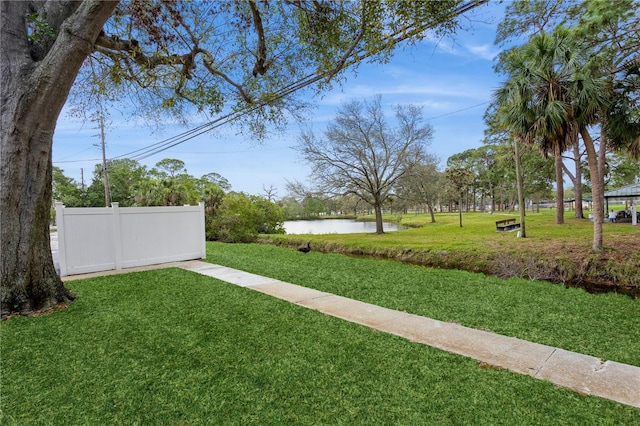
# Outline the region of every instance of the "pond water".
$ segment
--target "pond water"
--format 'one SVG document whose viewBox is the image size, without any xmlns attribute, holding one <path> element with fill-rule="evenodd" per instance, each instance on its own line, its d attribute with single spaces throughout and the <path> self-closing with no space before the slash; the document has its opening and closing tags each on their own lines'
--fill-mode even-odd
<svg viewBox="0 0 640 426">
<path fill-rule="evenodd" d="M 376 229 L 375 222 L 360 222 L 353 219 L 322 219 L 318 220 L 285 221 L 283 226 L 287 234 L 337 234 L 360 233 L 375 233 Z M 404 228 L 393 223 L 385 222 L 383 224 L 384 232 L 396 231 Z"/>
</svg>

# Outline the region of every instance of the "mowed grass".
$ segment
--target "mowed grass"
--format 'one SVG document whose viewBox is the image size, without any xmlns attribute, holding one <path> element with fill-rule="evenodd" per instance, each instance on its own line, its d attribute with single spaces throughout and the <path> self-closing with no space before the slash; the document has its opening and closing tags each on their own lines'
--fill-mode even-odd
<svg viewBox="0 0 640 426">
<path fill-rule="evenodd" d="M 435 241 L 446 243 L 453 236 L 455 241 L 462 241 L 469 244 L 477 244 L 486 241 L 505 241 L 512 245 L 519 244 L 523 245 L 540 241 L 572 241 L 590 248 L 593 238 L 593 223 L 586 219 L 576 219 L 573 212 L 565 212 L 564 218 L 565 222 L 561 225 L 556 225 L 555 209 L 542 209 L 538 212 L 527 212 L 525 219 L 527 238 L 523 239 L 516 238 L 517 232 L 495 233 L 495 222 L 508 218 L 515 218 L 519 223 L 519 213 L 497 212 L 493 214 L 473 212 L 463 214 L 463 227 L 459 227 L 459 218 L 457 213 L 444 213 L 436 215 L 436 223 L 430 223 L 430 216 L 422 214 L 418 215 L 408 214 L 402 216 L 402 223 L 412 226 L 422 226 L 426 236 Z M 625 223 L 615 224 L 603 223 L 604 246 L 612 247 L 611 240 L 623 236 L 640 238 L 640 227 Z M 584 212 L 586 218 L 589 212 Z"/>
<path fill-rule="evenodd" d="M 347 322 L 252 291 L 176 268 L 75 281 L 67 283 L 80 297 L 66 309 L 43 317 L 13 318 L 0 324 L 2 335 L 1 425 L 77 425 L 132 424 L 149 425 L 222 424 L 240 425 L 393 424 L 508 424 L 512 425 L 550 424 L 637 424 L 640 418 L 638 409 L 599 398 L 583 396 L 530 377 L 481 366 L 477 362 Z M 321 262 L 322 255 L 313 253 L 294 263 L 297 252 L 264 246 L 219 246 L 213 247 L 212 259 L 232 248 L 244 258 L 267 254 L 284 264 L 298 264 L 298 277 L 317 274 L 306 265 Z M 360 272 L 345 271 L 348 281 L 340 280 L 337 285 L 361 287 L 358 283 Z M 334 256 L 326 256 L 337 269 L 344 264 Z M 385 270 L 389 262 L 380 262 Z"/>
<path fill-rule="evenodd" d="M 505 280 L 476 273 L 419 267 L 392 261 L 350 257 L 345 255 L 312 251 L 306 254 L 291 249 L 259 244 L 227 244 L 208 242 L 207 247 L 207 261 L 235 268 L 358 300 L 443 321 L 453 322 L 474 328 L 486 330 L 597 357 L 640 366 L 640 300 L 614 293 L 594 295 L 580 289 L 567 288 L 546 282 L 515 279 Z"/>
<path fill-rule="evenodd" d="M 404 230 L 377 235 L 372 233 L 307 235 L 260 235 L 260 242 L 282 246 L 294 247 L 310 242 L 315 249 L 324 252 L 338 252 L 392 259 L 441 268 L 480 272 L 506 277 L 512 276 L 533 279 L 542 279 L 584 288 L 607 288 L 640 296 L 640 226 L 633 226 L 629 223 L 603 224 L 604 253 L 592 252 L 593 234 L 593 223 L 586 219 L 575 219 L 572 212 L 566 212 L 564 225 L 555 225 L 555 210 L 545 209 L 538 213 L 528 212 L 526 219 L 527 238 L 517 238 L 517 232 L 495 232 L 495 221 L 511 217 L 518 218 L 514 213 L 463 213 L 463 227 L 459 227 L 459 219 L 457 213 L 441 213 L 436 215 L 436 223 L 431 223 L 429 214 L 404 214 L 400 222 L 411 227 Z M 398 219 L 389 215 L 388 219 Z"/>
<path fill-rule="evenodd" d="M 508 218 L 514 218 L 519 221 L 519 212 L 497 212 L 493 214 L 475 212 L 463 213 L 462 227 L 459 226 L 459 213 L 436 213 L 436 222 L 432 224 L 430 215 L 409 213 L 401 216 L 385 215 L 385 220 L 396 221 L 400 217 L 400 223 L 411 228 L 398 232 L 388 232 L 382 235 L 362 234 L 285 235 L 273 237 L 294 240 L 307 239 L 311 241 L 336 243 L 370 249 L 385 249 L 393 247 L 428 250 L 492 250 L 496 248 L 508 250 L 524 249 L 545 242 L 553 243 L 562 242 L 576 243 L 587 251 L 591 248 L 593 237 L 593 223 L 586 219 L 576 219 L 573 212 L 565 212 L 565 224 L 555 225 L 555 209 L 542 209 L 538 212 L 528 212 L 525 219 L 527 238 L 517 238 L 517 232 L 509 232 L 499 233 L 495 231 L 495 222 Z M 616 238 L 640 240 L 640 225 L 632 226 L 628 223 L 615 224 L 603 223 L 603 230 L 605 248 L 614 249 Z M 375 220 L 373 215 L 360 217 L 365 220 Z"/>
</svg>

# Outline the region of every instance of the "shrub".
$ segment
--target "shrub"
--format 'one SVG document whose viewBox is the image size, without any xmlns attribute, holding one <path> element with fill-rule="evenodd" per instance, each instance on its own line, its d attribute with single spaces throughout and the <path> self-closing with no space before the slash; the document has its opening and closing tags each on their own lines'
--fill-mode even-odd
<svg viewBox="0 0 640 426">
<path fill-rule="evenodd" d="M 260 233 L 284 233 L 282 226 L 284 219 L 284 213 L 279 206 L 261 197 L 255 196 L 249 196 L 243 193 L 231 192 L 223 196 L 220 206 L 207 213 L 206 223 L 207 227 L 207 239 L 225 242 L 254 242 Z"/>
</svg>

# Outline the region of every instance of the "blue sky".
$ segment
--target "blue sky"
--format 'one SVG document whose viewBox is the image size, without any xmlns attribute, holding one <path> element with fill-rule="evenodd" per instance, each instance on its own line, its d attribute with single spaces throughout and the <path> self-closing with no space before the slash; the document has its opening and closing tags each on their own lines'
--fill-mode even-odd
<svg viewBox="0 0 640 426">
<path fill-rule="evenodd" d="M 483 116 L 494 90 L 500 85 L 501 77 L 493 72 L 494 59 L 500 49 L 493 45 L 496 27 L 503 16 L 504 5 L 491 2 L 478 8 L 461 18 L 462 29 L 454 37 L 437 40 L 424 40 L 415 45 L 400 47 L 389 63 L 384 65 L 362 64 L 355 75 L 348 71 L 344 84 L 314 101 L 318 107 L 312 110 L 308 125 L 316 132 L 321 133 L 343 102 L 355 99 L 368 101 L 378 94 L 382 95 L 382 103 L 389 108 L 388 119 L 393 120 L 391 107 L 398 104 L 414 104 L 422 107 L 424 120 L 434 127 L 434 137 L 429 150 L 441 160 L 443 170 L 447 157 L 465 150 L 482 146 L 484 127 Z M 150 168 L 163 158 L 177 158 L 185 162 L 188 173 L 197 177 L 213 172 L 223 175 L 231 184 L 232 190 L 264 195 L 263 187 L 275 186 L 278 198 L 286 196 L 286 181 L 300 181 L 307 184 L 310 167 L 302 161 L 298 152 L 292 149 L 300 133 L 300 125 L 292 122 L 286 134 L 273 136 L 260 145 L 231 128 L 221 128 L 141 161 Z M 82 167 L 84 171 L 85 182 L 89 185 L 95 165 L 101 161 L 98 133 L 94 123 L 83 123 L 69 119 L 63 110 L 54 137 L 53 164 L 63 169 L 66 175 L 80 181 Z M 128 121 L 117 112 L 112 112 L 106 136 L 107 158 L 116 157 L 181 133 L 202 123 L 194 123 L 188 127 L 167 125 L 162 134 L 155 134 L 148 128 Z"/>
</svg>

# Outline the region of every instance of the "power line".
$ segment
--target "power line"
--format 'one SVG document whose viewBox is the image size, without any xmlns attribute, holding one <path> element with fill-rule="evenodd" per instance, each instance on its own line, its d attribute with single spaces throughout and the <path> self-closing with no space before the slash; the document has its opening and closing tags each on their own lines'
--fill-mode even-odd
<svg viewBox="0 0 640 426">
<path fill-rule="evenodd" d="M 427 118 L 427 120 L 431 120 L 440 118 L 452 115 L 461 112 L 478 107 L 484 105 L 488 104 L 492 101 L 486 101 L 481 103 L 471 106 L 454 111 L 440 115 L 432 117 Z"/>
<path fill-rule="evenodd" d="M 111 158 L 112 159 L 117 159 L 125 157 L 133 159 L 128 155 L 170 142 L 177 141 L 181 137 L 203 129 L 215 122 L 213 121 L 202 125 L 183 133 L 134 151 Z M 426 120 L 432 120 L 452 115 L 484 105 L 489 104 L 491 101 L 487 101 L 470 106 L 436 116 L 426 118 Z M 229 154 L 250 152 L 254 152 L 256 150 L 235 150 L 233 151 L 197 151 L 177 152 L 175 153 L 192 154 Z M 101 159 L 97 158 L 96 159 L 74 160 L 68 160 L 54 161 L 55 164 L 62 163 L 73 163 L 91 161 L 101 161 Z M 293 147 L 286 147 L 284 148 L 274 148 L 277 149 L 290 149 Z M 191 138 L 178 142 L 179 143 L 186 142 Z M 200 135 L 200 133 L 193 136 L 192 138 Z M 215 127 L 217 127 L 226 123 L 222 123 Z M 209 131 L 205 129 L 202 133 Z M 148 158 L 145 156 L 139 159 Z M 169 149 L 170 147 L 163 149 L 164 150 Z M 147 156 L 155 155 L 153 153 Z M 275 149 L 267 149 L 270 151 Z M 262 151 L 268 151 L 266 150 L 259 150 Z"/>
<path fill-rule="evenodd" d="M 113 157 L 110 159 L 117 159 L 125 157 L 135 159 L 130 157 L 130 154 L 149 149 L 169 142 L 178 141 L 180 137 L 191 134 L 199 130 L 202 130 L 216 121 L 212 122 L 209 122 L 183 133 L 139 149 L 128 153 Z M 250 152 L 254 152 L 256 150 L 235 150 L 233 151 L 197 151 L 177 152 L 175 153 L 192 154 L 229 154 Z M 436 116 L 426 118 L 426 120 L 432 120 L 452 115 L 490 103 L 490 101 L 486 101 L 481 103 L 470 106 Z M 55 164 L 64 163 L 74 163 L 90 161 L 102 161 L 98 158 L 93 159 L 77 160 L 68 160 L 54 161 Z M 284 148 L 274 148 L 277 149 L 290 149 L 293 147 L 286 147 Z M 185 142 L 190 139 L 186 139 L 177 143 Z M 192 137 L 196 137 L 202 134 L 200 133 Z M 208 132 L 210 130 L 205 130 L 202 133 Z M 217 127 L 226 123 L 222 123 L 215 127 Z M 164 150 L 169 149 L 170 147 L 163 149 Z M 140 159 L 148 158 L 146 156 Z M 267 150 L 259 150 L 263 152 Z M 271 147 L 269 151 L 273 150 Z M 154 155 L 153 153 L 148 156 Z"/>
<path fill-rule="evenodd" d="M 270 152 L 284 150 L 289 150 L 293 148 L 289 146 L 287 147 L 272 147 L 261 149 L 248 149 L 244 150 L 222 151 L 173 151 L 173 153 L 180 154 L 234 154 L 243 153 Z"/>
<path fill-rule="evenodd" d="M 359 62 L 377 53 L 361 50 L 356 53 L 348 52 L 333 69 L 320 73 L 310 74 L 295 82 L 276 91 L 269 101 L 263 101 L 253 105 L 249 105 L 239 110 L 224 115 L 190 130 L 147 146 L 112 158 L 116 159 L 126 157 L 137 161 L 142 160 L 195 138 L 274 102 L 278 101 L 299 90 L 323 79 L 330 78 L 338 71 Z M 389 45 L 397 44 L 433 27 L 433 25 L 426 25 L 414 24 L 400 30 L 390 37 Z M 469 11 L 478 6 L 488 2 L 488 0 L 473 0 L 465 3 L 454 10 L 453 16 L 458 16 Z"/>
<path fill-rule="evenodd" d="M 96 159 L 92 159 L 74 160 L 69 160 L 57 161 L 53 161 L 54 164 L 71 163 L 75 163 L 91 161 L 100 161 L 103 159 L 97 158 Z"/>
</svg>

